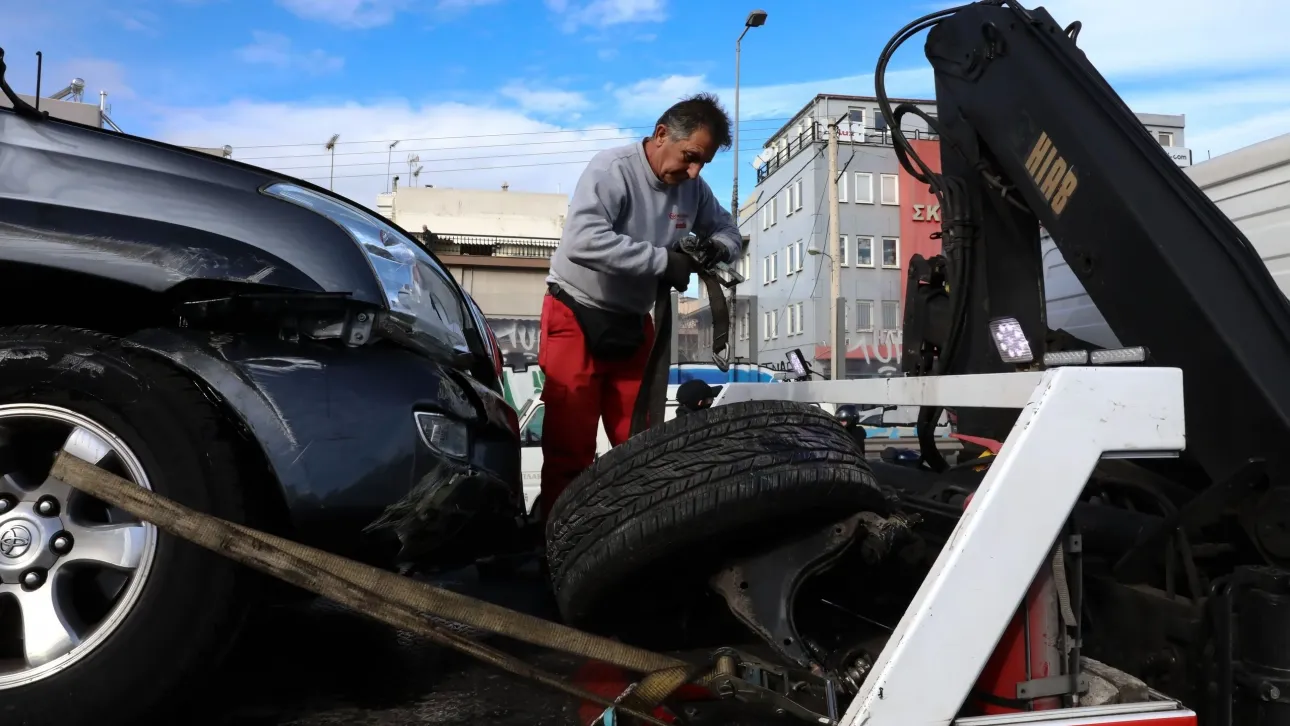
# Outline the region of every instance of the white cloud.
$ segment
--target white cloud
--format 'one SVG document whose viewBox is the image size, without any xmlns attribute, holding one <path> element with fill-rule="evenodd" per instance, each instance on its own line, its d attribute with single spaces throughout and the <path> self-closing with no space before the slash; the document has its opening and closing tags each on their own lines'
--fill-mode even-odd
<svg viewBox="0 0 1290 726">
<path fill-rule="evenodd" d="M 666 0 L 591 0 L 584 2 L 572 2 L 568 0 L 545 0 L 548 9 L 562 16 L 560 26 L 566 32 L 573 32 L 582 26 L 588 26 L 602 28 L 629 23 L 658 22 L 666 19 Z"/>
<path fill-rule="evenodd" d="M 743 121 L 759 118 L 786 118 L 796 113 L 814 96 L 821 93 L 836 93 L 842 95 L 872 96 L 876 90 L 872 74 L 858 75 L 781 84 L 759 85 L 742 85 L 740 91 L 740 114 Z M 630 118 L 655 117 L 669 106 L 684 97 L 702 91 L 711 91 L 719 96 L 728 113 L 734 114 L 734 88 L 712 88 L 704 75 L 673 75 L 665 77 L 643 80 L 613 91 L 624 115 Z M 933 93 L 932 74 L 929 68 L 886 72 L 886 88 L 891 97 L 910 97 L 931 98 Z"/>
<path fill-rule="evenodd" d="M 235 51 L 238 58 L 247 63 L 267 65 L 284 70 L 295 70 L 315 75 L 338 71 L 344 66 L 344 58 L 325 53 L 321 48 L 302 52 L 294 49 L 291 39 L 282 34 L 260 31 L 252 31 L 254 42 Z"/>
<path fill-rule="evenodd" d="M 1271 69 L 1290 63 L 1290 43 L 1286 42 L 1284 29 L 1290 21 L 1290 4 L 1280 0 L 1230 0 L 1221 3 L 1210 0 L 1133 0 L 1129 2 L 1108 2 L 1104 0 L 1048 0 L 1042 4 L 1063 27 L 1078 19 L 1082 24 L 1077 43 L 1104 76 L 1122 78 L 1163 75 L 1186 77 L 1192 73 L 1209 74 L 1260 67 Z"/>
<path fill-rule="evenodd" d="M 335 191 L 372 208 L 377 194 L 385 190 L 387 159 L 391 160 L 390 171 L 405 186 L 409 181 L 408 155 L 420 155 L 420 184 L 466 188 L 498 188 L 506 181 L 514 191 L 571 192 L 586 162 L 598 151 L 624 142 L 631 134 L 606 124 L 579 123 L 576 129 L 533 119 L 519 111 L 446 103 L 418 105 L 400 99 L 374 103 L 310 104 L 239 102 L 208 108 L 161 108 L 156 111 L 157 124 L 148 135 L 173 143 L 215 147 L 232 144 L 235 159 L 274 169 L 327 186 L 330 158 L 322 146 L 332 133 L 341 134 L 335 158 Z M 389 153 L 388 142 L 394 138 L 403 140 Z"/>
<path fill-rule="evenodd" d="M 50 82 L 54 78 L 60 79 L 64 83 L 74 77 L 79 77 L 86 82 L 85 96 L 87 101 L 97 102 L 97 95 L 100 90 L 106 90 L 113 99 L 130 100 L 138 97 L 135 91 L 126 81 L 126 72 L 123 65 L 115 61 L 97 58 L 81 57 L 75 57 L 57 61 L 52 68 L 48 65 L 44 68 L 46 89 L 42 89 L 42 95 L 58 89 L 50 87 L 57 85 L 61 87 L 62 83 Z"/>
<path fill-rule="evenodd" d="M 565 114 L 586 109 L 590 104 L 586 97 L 579 92 L 550 89 L 535 89 L 526 87 L 518 83 L 512 83 L 500 89 L 500 94 L 515 101 L 523 111 L 540 114 Z"/>
<path fill-rule="evenodd" d="M 382 26 L 391 22 L 397 13 L 410 5 L 410 0 L 278 0 L 279 4 L 301 18 L 324 22 L 347 28 L 370 28 Z"/>
</svg>

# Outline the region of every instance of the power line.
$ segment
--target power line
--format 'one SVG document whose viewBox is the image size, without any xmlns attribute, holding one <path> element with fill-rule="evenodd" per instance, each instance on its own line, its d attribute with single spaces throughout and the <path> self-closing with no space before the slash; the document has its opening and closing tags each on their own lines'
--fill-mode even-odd
<svg viewBox="0 0 1290 726">
<path fill-rule="evenodd" d="M 420 160 L 419 164 L 452 161 L 488 160 L 504 158 L 513 158 L 535 156 L 564 155 L 582 153 L 597 153 L 614 147 L 601 147 L 603 148 L 552 151 L 528 152 L 513 154 L 498 154 L 483 156 L 452 157 Z M 285 171 L 305 169 L 330 168 L 329 164 L 324 162 L 315 165 L 289 166 L 263 166 L 276 171 Z M 336 168 L 367 166 L 385 166 L 389 163 L 384 159 L 371 162 L 355 162 L 335 165 Z M 408 163 L 402 159 L 394 163 L 402 165 Z M 741 149 L 740 152 L 754 151 L 755 149 Z M 439 170 L 433 169 L 426 169 L 427 172 Z"/>
<path fill-rule="evenodd" d="M 497 144 L 468 145 L 439 147 L 405 148 L 399 152 L 420 152 L 502 148 L 521 146 L 530 146 L 581 143 L 608 142 L 620 142 L 628 139 L 625 135 L 605 138 L 588 138 L 542 141 L 525 141 Z M 317 152 L 306 154 L 274 155 L 238 157 L 239 161 L 270 159 L 300 159 L 333 155 L 328 152 Z M 388 154 L 390 149 L 376 149 L 367 151 L 336 152 L 336 156 L 359 155 L 371 155 Z M 779 128 L 774 126 L 745 129 L 749 131 L 766 131 Z"/>
<path fill-rule="evenodd" d="M 599 132 L 629 131 L 655 128 L 654 124 L 647 125 L 612 127 L 594 127 L 579 129 L 568 129 L 541 131 L 511 132 L 487 134 L 473 134 L 456 136 L 420 137 L 397 139 L 390 138 L 359 141 L 338 141 L 336 145 L 349 144 L 363 144 L 388 143 L 396 141 L 428 141 L 502 137 Z M 238 147 L 245 149 L 259 149 L 316 146 L 322 142 L 302 142 L 297 143 L 246 145 Z M 771 121 L 788 121 L 795 117 L 780 117 L 776 118 L 750 119 L 747 123 L 761 123 Z"/>
<path fill-rule="evenodd" d="M 431 171 L 437 174 L 460 172 L 497 170 L 574 164 L 587 163 L 591 159 L 583 159 L 560 162 L 548 162 L 524 164 L 507 164 L 489 167 L 466 167 L 450 169 L 436 169 Z M 334 179 L 383 177 L 387 176 L 384 172 L 379 173 L 367 174 L 336 175 Z M 300 177 L 307 181 L 316 181 L 320 179 L 325 179 L 329 177 Z"/>
</svg>

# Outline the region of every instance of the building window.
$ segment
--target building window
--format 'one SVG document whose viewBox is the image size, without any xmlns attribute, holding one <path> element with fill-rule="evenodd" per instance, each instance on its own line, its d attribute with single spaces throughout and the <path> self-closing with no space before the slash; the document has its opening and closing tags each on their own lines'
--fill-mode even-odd
<svg viewBox="0 0 1290 726">
<path fill-rule="evenodd" d="M 882 266 L 885 268 L 900 268 L 899 249 L 899 239 L 892 237 L 884 237 L 882 240 Z"/>
<path fill-rule="evenodd" d="M 873 238 L 869 236 L 858 236 L 856 239 L 857 255 L 856 266 L 872 268 L 874 266 L 873 255 Z"/>
<path fill-rule="evenodd" d="M 792 185 L 790 185 L 784 189 L 785 213 L 785 217 L 790 216 L 793 214 L 794 207 L 792 197 L 793 192 L 792 189 Z"/>
<path fill-rule="evenodd" d="M 803 179 L 798 178 L 791 187 L 794 189 L 794 210 L 801 210 L 803 205 Z"/>
<path fill-rule="evenodd" d="M 1171 132 L 1158 132 L 1159 143 L 1165 147 L 1172 147 L 1174 144 L 1174 134 Z"/>
<path fill-rule="evenodd" d="M 763 258 L 763 284 L 768 284 L 774 280 L 774 272 L 770 256 Z"/>
<path fill-rule="evenodd" d="M 800 240 L 795 243 L 795 252 L 794 256 L 795 270 L 799 272 L 802 271 L 803 267 L 804 245 L 802 240 Z"/>
<path fill-rule="evenodd" d="M 796 269 L 795 258 L 796 248 L 794 244 L 790 244 L 786 249 L 786 253 L 787 257 L 786 262 L 786 274 L 790 275 L 794 273 Z"/>
<path fill-rule="evenodd" d="M 751 257 L 750 253 L 745 253 L 741 258 L 739 271 L 742 277 L 749 280 L 751 269 Z"/>
<path fill-rule="evenodd" d="M 893 174 L 883 174 L 881 177 L 881 203 L 884 205 L 899 205 L 898 182 L 898 176 Z"/>
<path fill-rule="evenodd" d="M 849 110 L 847 123 L 849 128 L 850 141 L 858 143 L 864 142 L 865 137 L 865 109 L 861 108 L 853 108 Z"/>
<path fill-rule="evenodd" d="M 844 173 L 840 173 L 838 181 L 838 201 L 843 203 L 848 201 L 847 182 L 847 175 Z"/>
<path fill-rule="evenodd" d="M 777 339 L 778 335 L 777 326 L 778 316 L 776 311 L 766 311 L 763 315 L 763 340 Z"/>
<path fill-rule="evenodd" d="M 773 195 L 769 201 L 769 224 L 773 227 L 776 223 L 776 210 L 778 197 Z"/>
<path fill-rule="evenodd" d="M 847 235 L 841 235 L 839 238 L 839 252 L 838 265 L 844 267 L 849 266 L 849 243 Z"/>
<path fill-rule="evenodd" d="M 790 303 L 787 308 L 787 317 L 788 335 L 791 336 L 798 334 L 798 329 L 797 310 L 796 305 Z"/>
<path fill-rule="evenodd" d="M 864 300 L 856 302 L 856 319 L 857 321 L 856 332 L 869 332 L 873 330 L 872 301 Z"/>
<path fill-rule="evenodd" d="M 900 325 L 899 316 L 899 301 L 882 301 L 882 325 L 884 330 L 894 330 L 899 329 Z"/>
<path fill-rule="evenodd" d="M 778 252 L 771 253 L 771 260 L 770 281 L 773 282 L 777 280 L 778 262 Z"/>
<path fill-rule="evenodd" d="M 750 336 L 749 332 L 750 330 L 750 315 L 746 312 L 742 314 L 740 321 L 740 327 L 739 336 L 741 340 L 748 340 Z"/>
<path fill-rule="evenodd" d="M 769 205 L 763 205 L 760 210 L 761 212 L 761 219 L 764 231 L 770 227 L 769 221 Z"/>
<path fill-rule="evenodd" d="M 853 195 L 855 203 L 873 204 L 873 177 L 872 173 L 864 172 L 856 172 L 854 175 L 854 186 Z"/>
</svg>

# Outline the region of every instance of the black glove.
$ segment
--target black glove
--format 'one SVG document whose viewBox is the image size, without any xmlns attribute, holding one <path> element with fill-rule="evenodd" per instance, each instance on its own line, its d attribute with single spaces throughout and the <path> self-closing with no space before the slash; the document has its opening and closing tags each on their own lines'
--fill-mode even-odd
<svg viewBox="0 0 1290 726">
<path fill-rule="evenodd" d="M 663 280 L 668 283 L 679 292 L 685 292 L 689 285 L 690 277 L 694 270 L 694 262 L 692 258 L 685 254 L 672 250 L 667 250 L 667 264 L 663 276 Z"/>
<path fill-rule="evenodd" d="M 698 268 L 704 270 L 711 269 L 717 262 L 726 262 L 727 248 L 709 237 L 705 237 L 698 240 L 694 248 L 697 257 L 696 262 Z"/>
</svg>

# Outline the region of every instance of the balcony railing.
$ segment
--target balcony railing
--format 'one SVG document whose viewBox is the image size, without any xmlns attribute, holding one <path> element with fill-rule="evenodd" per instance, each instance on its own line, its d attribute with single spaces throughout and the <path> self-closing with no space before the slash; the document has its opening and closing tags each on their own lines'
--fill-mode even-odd
<svg viewBox="0 0 1290 726">
<path fill-rule="evenodd" d="M 559 239 L 553 238 L 476 235 L 422 232 L 416 236 L 428 244 L 437 255 L 446 255 L 549 259 L 558 245 Z"/>
<path fill-rule="evenodd" d="M 796 135 L 784 137 L 786 142 L 783 148 L 777 150 L 775 154 L 757 169 L 757 183 L 760 184 L 804 150 L 813 147 L 815 143 L 827 141 L 827 126 L 818 122 Z M 889 129 L 865 128 L 862 140 L 857 141 L 844 126 L 839 135 L 839 143 L 868 146 L 893 146 L 892 136 Z M 908 128 L 903 130 L 906 138 L 932 140 L 939 138 L 939 135 L 924 129 Z"/>
</svg>

